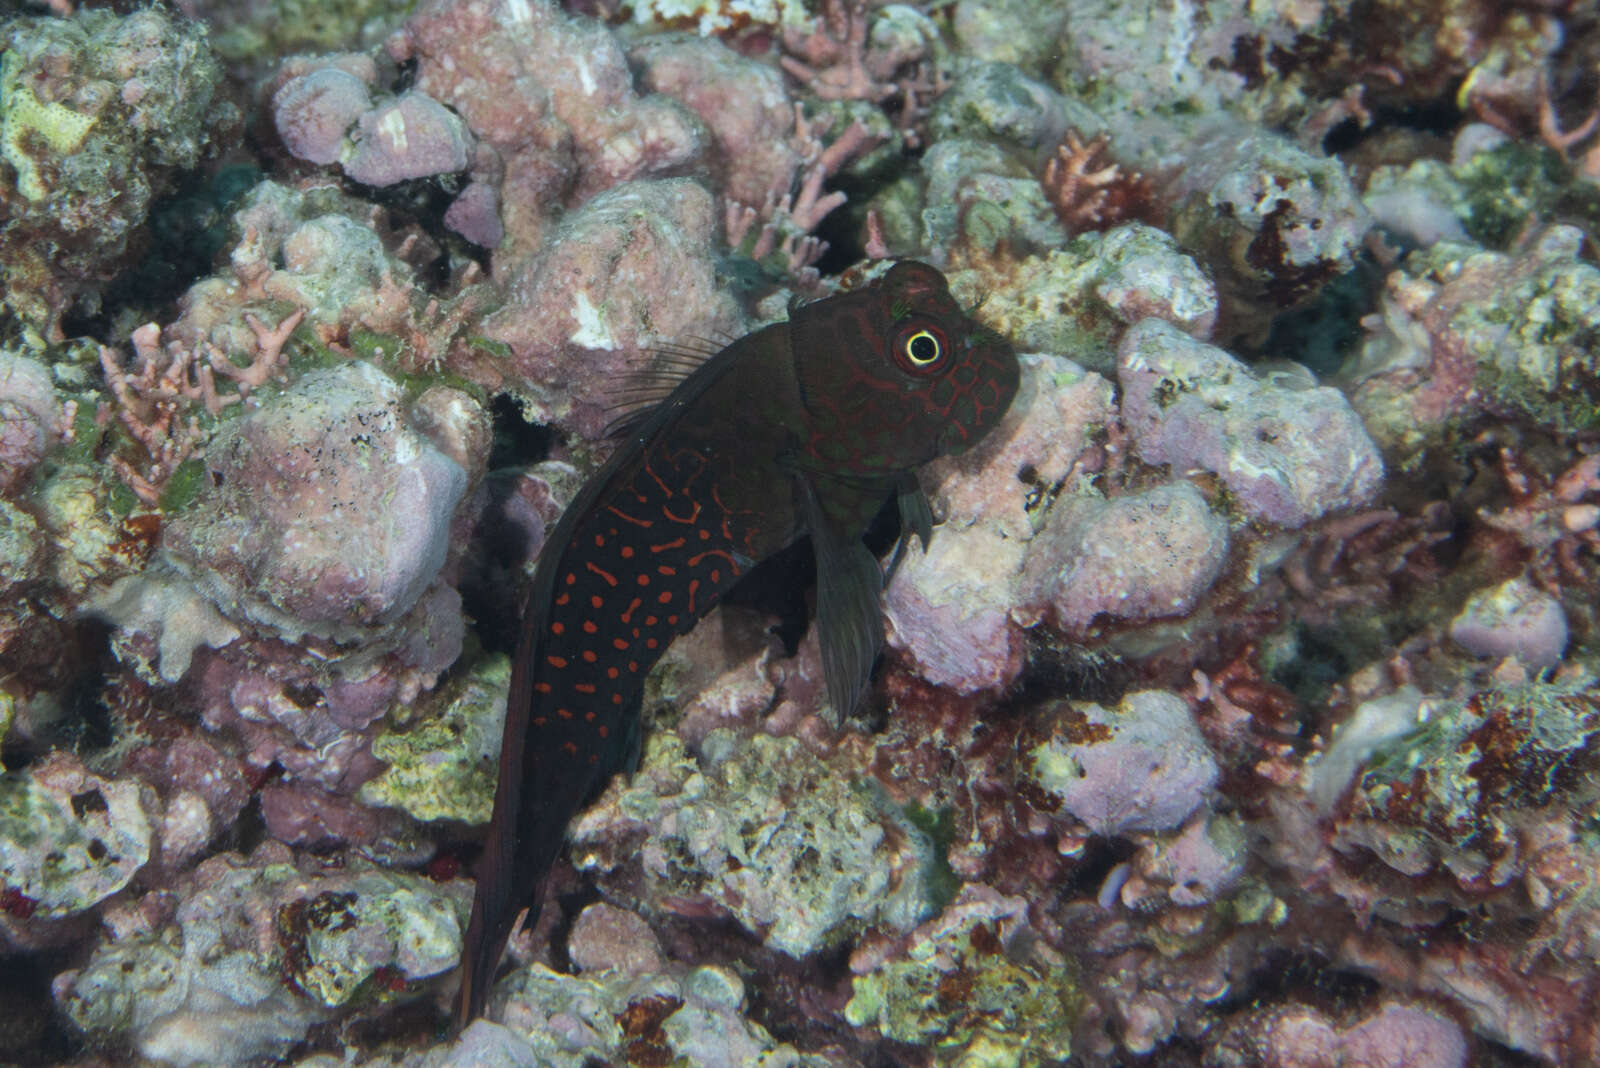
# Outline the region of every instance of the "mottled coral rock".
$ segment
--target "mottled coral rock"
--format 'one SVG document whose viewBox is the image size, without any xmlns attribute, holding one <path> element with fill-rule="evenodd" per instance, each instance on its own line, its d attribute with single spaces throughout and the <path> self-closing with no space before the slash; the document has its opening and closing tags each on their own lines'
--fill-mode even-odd
<svg viewBox="0 0 1600 1068">
<path fill-rule="evenodd" d="M 347 134 L 355 123 L 372 105 L 367 81 L 340 67 L 329 65 L 292 78 L 275 92 L 272 101 L 275 127 L 286 148 L 295 156 L 312 163 L 324 165 L 338 162 L 345 147 Z"/>
<path fill-rule="evenodd" d="M 1022 377 L 1018 395 L 1001 423 L 969 454 L 936 462 L 923 476 L 934 509 L 942 522 L 926 554 L 912 549 L 884 597 L 891 646 L 908 654 L 926 680 L 964 692 L 1003 687 L 1016 679 L 1022 668 L 1023 637 L 1020 625 L 1012 618 L 1025 559 L 1055 486 L 1063 482 L 1089 444 L 1092 433 L 1111 417 L 1111 386 L 1104 379 L 1062 359 L 1034 355 L 1021 357 Z"/>
<path fill-rule="evenodd" d="M 407 180 L 465 171 L 470 161 L 473 144 L 471 135 L 457 115 L 424 93 L 412 90 L 361 115 L 354 137 L 354 150 L 342 166 L 350 179 L 380 188 Z"/>
<path fill-rule="evenodd" d="M 1383 477 L 1382 457 L 1342 393 L 1298 377 L 1260 378 L 1223 350 L 1196 340 L 1159 320 L 1145 320 L 1129 330 L 1119 346 L 1118 376 L 1123 390 L 1122 414 L 1142 459 L 1151 464 L 1169 464 L 1180 471 L 1198 468 L 1215 472 L 1232 492 L 1237 510 L 1248 517 L 1295 528 L 1327 513 L 1365 503 L 1377 493 Z"/>
<path fill-rule="evenodd" d="M 1024 755 L 1028 773 L 1037 788 L 1097 834 L 1110 835 L 1133 830 L 1171 830 L 1181 825 L 1206 800 L 1220 772 L 1194 721 L 1187 703 L 1179 696 L 1158 690 L 1130 693 L 1115 710 L 1086 702 L 1056 703 L 1042 711 L 1051 734 Z"/>
<path fill-rule="evenodd" d="M 988 325 L 1014 339 L 1021 346 L 1060 355 L 1107 375 L 1115 369 L 1117 343 L 1130 326 L 1146 318 L 1158 318 L 1199 339 L 1210 337 L 1219 310 L 1215 287 L 1198 265 L 1163 231 L 1138 223 L 1128 223 L 1104 232 L 1080 235 L 1065 248 L 1022 259 L 997 278 L 983 282 L 983 300 L 974 313 Z M 951 282 L 955 288 L 966 284 L 967 275 L 958 271 Z"/>
<path fill-rule="evenodd" d="M 529 416 L 565 424 L 586 437 L 597 438 L 616 413 L 606 408 L 620 378 L 648 368 L 652 347 L 689 336 L 738 336 L 744 332 L 741 314 L 714 270 L 712 242 L 716 227 L 711 196 L 699 185 L 684 179 L 628 183 L 594 198 L 566 218 L 541 253 L 510 280 L 511 303 L 485 321 L 482 332 L 511 346 L 514 366 L 524 381 L 518 390 L 534 402 Z"/>
<path fill-rule="evenodd" d="M 11 493 L 18 489 L 32 472 L 58 434 L 62 417 L 62 410 L 48 370 L 36 360 L 0 351 L 0 493 Z"/>
<path fill-rule="evenodd" d="M 1559 599 L 1522 579 L 1511 579 L 1494 587 L 1474 592 L 1450 626 L 1450 638 L 1476 657 L 1500 657 L 1513 656 L 1530 669 L 1541 670 L 1559 663 L 1568 640 L 1568 625 Z"/>
<path fill-rule="evenodd" d="M 208 479 L 194 505 L 168 525 L 165 547 L 229 617 L 270 625 L 291 639 L 309 633 L 346 638 L 402 619 L 437 577 L 446 557 L 451 520 L 466 488 L 466 473 L 411 426 L 399 385 L 372 365 L 357 362 L 307 376 L 251 414 L 225 427 L 207 452 Z"/>
<path fill-rule="evenodd" d="M 1045 530 L 1032 543 L 1023 580 L 1019 613 L 1027 621 L 1042 616 L 1068 632 L 1083 632 L 1100 615 L 1119 620 L 1138 620 L 1187 614 L 1215 581 L 1227 559 L 1228 537 L 1226 520 L 1212 512 L 1203 495 L 1189 483 L 1179 482 L 1109 499 L 1086 495 L 1060 499 L 1051 510 Z"/>
<path fill-rule="evenodd" d="M 780 72 L 774 67 L 740 55 L 716 38 L 657 37 L 644 40 L 630 49 L 629 58 L 639 66 L 642 86 L 681 100 L 710 130 L 712 150 L 710 160 L 718 188 L 726 198 L 760 208 L 769 195 L 786 196 L 802 160 L 791 138 L 795 124 L 794 108 Z"/>
<path fill-rule="evenodd" d="M 872 778 L 848 773 L 810 754 L 799 740 L 761 735 L 740 739 L 723 729 L 707 739 L 702 748 L 715 757 L 702 772 L 674 734 L 658 732 L 646 739 L 642 770 L 574 823 L 571 833 L 579 865 L 612 868 L 637 860 L 660 893 L 727 913 L 771 947 L 800 959 L 865 923 L 907 930 L 931 909 L 927 870 L 932 858 L 930 841 L 896 808 Z M 625 837 L 638 829 L 650 832 L 643 844 L 617 853 Z"/>
<path fill-rule="evenodd" d="M 124 266 L 154 201 L 174 187 L 180 172 L 193 168 L 206 153 L 232 146 L 239 130 L 238 109 L 219 92 L 223 74 L 200 25 L 155 7 L 120 15 L 106 9 L 83 10 L 74 17 L 15 17 L 0 24 L 5 50 L 0 63 L 0 155 L 8 165 L 0 169 L 0 198 L 7 206 L 0 227 L 0 266 L 7 280 L 3 301 L 32 328 L 49 334 L 80 295 L 92 292 Z"/>
<path fill-rule="evenodd" d="M 74 756 L 60 752 L 26 771 L 0 771 L 0 887 L 27 902 L 26 913 L 48 920 L 87 910 L 125 887 L 150 859 L 155 842 L 150 813 L 159 808 L 138 779 L 112 780 L 91 774 Z"/>
<path fill-rule="evenodd" d="M 628 975 L 641 975 L 661 970 L 665 962 L 659 943 L 648 925 L 636 914 L 602 902 L 586 907 L 574 922 L 569 941 L 569 956 L 579 970 L 586 973 L 617 972 Z"/>
<path fill-rule="evenodd" d="M 81 968 L 61 974 L 54 985 L 57 1002 L 76 1024 L 93 1035 L 130 1043 L 142 1057 L 164 1064 L 188 1066 L 272 1060 L 303 1038 L 310 1027 L 353 999 L 383 1000 L 451 967 L 459 954 L 467 883 L 439 884 L 418 876 L 359 866 L 353 871 L 310 864 L 298 870 L 282 846 L 267 846 L 248 861 L 229 853 L 208 860 L 175 887 L 180 903 L 168 922 L 104 941 Z"/>
</svg>

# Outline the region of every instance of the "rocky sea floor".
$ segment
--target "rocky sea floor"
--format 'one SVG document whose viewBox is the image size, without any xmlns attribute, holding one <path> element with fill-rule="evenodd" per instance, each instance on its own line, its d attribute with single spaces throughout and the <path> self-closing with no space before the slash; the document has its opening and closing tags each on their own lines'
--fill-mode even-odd
<svg viewBox="0 0 1600 1068">
<path fill-rule="evenodd" d="M 21 1065 L 1082 1066 L 1453 1068 L 1600 1064 L 1600 265 L 1600 13 L 1587 0 L 962 0 L 930 5 L 827 0 L 175 0 L 169 5 L 0 2 L 0 1063 Z M 938 266 L 963 304 L 1021 353 L 1023 386 L 999 430 L 921 473 L 938 526 L 888 586 L 885 653 L 854 716 L 830 709 L 816 637 L 793 625 L 810 566 L 795 553 L 673 645 L 648 682 L 642 759 L 575 820 L 538 924 L 515 936 L 486 1019 L 451 1037 L 447 1016 L 493 787 L 520 587 L 549 528 L 604 457 L 625 387 L 876 275 L 897 258 Z"/>
</svg>

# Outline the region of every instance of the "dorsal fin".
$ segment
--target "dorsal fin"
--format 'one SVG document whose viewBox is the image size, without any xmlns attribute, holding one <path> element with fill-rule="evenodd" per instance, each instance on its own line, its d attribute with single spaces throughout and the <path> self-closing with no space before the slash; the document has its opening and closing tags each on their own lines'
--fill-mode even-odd
<svg viewBox="0 0 1600 1068">
<path fill-rule="evenodd" d="M 651 351 L 651 363 L 649 367 L 622 376 L 619 386 L 606 394 L 612 401 L 606 408 L 607 413 L 616 413 L 604 429 L 603 436 L 611 441 L 627 437 L 644 425 L 659 404 L 703 365 L 726 348 L 732 341 L 692 335 L 681 341 L 659 346 Z"/>
</svg>

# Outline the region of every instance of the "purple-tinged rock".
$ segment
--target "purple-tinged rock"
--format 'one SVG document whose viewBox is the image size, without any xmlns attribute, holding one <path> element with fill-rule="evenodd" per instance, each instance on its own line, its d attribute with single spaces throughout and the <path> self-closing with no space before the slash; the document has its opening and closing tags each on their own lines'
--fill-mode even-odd
<svg viewBox="0 0 1600 1068">
<path fill-rule="evenodd" d="M 566 217 L 538 255 L 510 278 L 508 305 L 485 320 L 482 333 L 510 345 L 528 417 L 545 422 L 561 421 L 585 437 L 598 438 L 616 414 L 612 406 L 618 381 L 649 368 L 653 350 L 665 342 L 695 336 L 738 336 L 744 332 L 741 312 L 716 274 L 712 242 L 716 227 L 712 198 L 700 184 L 682 179 L 628 182 L 595 197 Z"/>
<path fill-rule="evenodd" d="M 466 473 L 412 426 L 399 385 L 369 363 L 355 363 L 308 375 L 254 412 L 224 428 L 208 450 L 206 483 L 195 503 L 167 527 L 165 547 L 227 616 L 272 626 L 292 640 L 305 632 L 347 640 L 401 620 L 438 576 L 448 551 L 451 520 L 466 488 Z"/>
<path fill-rule="evenodd" d="M 1168 465 L 1180 472 L 1198 468 L 1215 472 L 1232 492 L 1238 510 L 1246 516 L 1290 528 L 1299 527 L 1327 513 L 1367 503 L 1377 493 L 1383 477 L 1382 457 L 1343 394 L 1331 388 L 1314 386 L 1306 377 L 1257 378 L 1246 366 L 1221 349 L 1194 339 L 1161 320 L 1148 319 L 1131 328 L 1120 343 L 1118 375 L 1123 390 L 1122 415 L 1143 461 Z"/>
<path fill-rule="evenodd" d="M 471 243 L 490 250 L 497 247 L 505 234 L 505 227 L 501 219 L 499 191 L 495 185 L 484 181 L 474 180 L 466 186 L 445 211 L 444 220 L 446 226 Z"/>
<path fill-rule="evenodd" d="M 1109 499 L 1085 495 L 1060 500 L 1051 511 L 1047 528 L 1032 543 L 1024 577 L 1020 614 L 1025 625 L 1044 617 L 1067 632 L 1083 632 L 1101 614 L 1126 621 L 1185 615 L 1216 580 L 1226 562 L 1228 545 L 1227 521 L 1212 511 L 1203 495 L 1186 481 Z"/>
<path fill-rule="evenodd" d="M 58 432 L 61 410 L 48 370 L 35 360 L 0 352 L 0 493 L 9 493 L 18 488 L 33 470 Z"/>
<path fill-rule="evenodd" d="M 426 94 L 413 90 L 360 116 L 353 154 L 342 166 L 347 176 L 363 184 L 381 187 L 408 180 L 465 171 L 472 157 L 473 137 L 456 114 Z"/>
<path fill-rule="evenodd" d="M 317 69 L 290 79 L 275 92 L 272 100 L 274 124 L 285 147 L 296 157 L 323 166 L 338 161 L 344 149 L 346 135 L 359 118 L 371 108 L 371 99 L 366 82 L 351 71 L 331 66 Z"/>
<path fill-rule="evenodd" d="M 1106 380 L 1062 359 L 1023 355 L 1020 392 L 999 426 L 968 454 L 935 463 L 925 475 L 931 502 L 942 522 L 926 554 L 913 547 L 884 598 L 891 646 L 908 654 L 926 680 L 966 693 L 1004 687 L 1016 679 L 1022 669 L 1024 637 L 1012 614 L 1019 578 L 1038 524 L 1056 487 L 1064 482 L 1089 445 L 1093 431 L 1111 418 L 1111 387 Z"/>
<path fill-rule="evenodd" d="M 644 975 L 661 970 L 666 964 L 657 938 L 647 923 L 636 914 L 600 901 L 584 909 L 573 923 L 568 943 L 569 958 L 580 972 L 591 973 L 614 971 L 629 975 Z"/>
<path fill-rule="evenodd" d="M 1187 702 L 1174 693 L 1151 690 L 1128 694 L 1115 710 L 1084 702 L 1058 702 L 1045 709 L 1050 733 L 1045 740 L 1023 753 L 1025 772 L 1035 787 L 1097 835 L 1115 835 L 1134 830 L 1161 831 L 1176 829 L 1205 802 L 1218 778 L 1219 768 L 1194 721 Z"/>
<path fill-rule="evenodd" d="M 1514 657 L 1527 667 L 1536 671 L 1551 667 L 1560 662 L 1569 637 L 1568 625 L 1559 599 L 1519 577 L 1480 591 L 1471 595 L 1450 626 L 1450 638 L 1473 656 L 1484 658 Z"/>
</svg>

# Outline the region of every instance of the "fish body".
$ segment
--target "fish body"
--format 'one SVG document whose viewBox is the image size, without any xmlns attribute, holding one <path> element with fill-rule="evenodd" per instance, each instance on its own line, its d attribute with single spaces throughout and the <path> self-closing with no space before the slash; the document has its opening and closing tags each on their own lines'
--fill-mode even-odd
<svg viewBox="0 0 1600 1068">
<path fill-rule="evenodd" d="M 809 534 L 818 564 L 818 621 L 829 698 L 843 714 L 855 706 L 881 644 L 883 569 L 861 540 L 867 526 L 890 499 L 899 503 L 902 530 L 895 565 L 914 534 L 926 544 L 933 522 L 914 470 L 932 458 L 965 450 L 998 422 L 1016 391 L 1020 369 L 1008 343 L 961 312 L 937 269 L 901 261 L 873 284 L 796 308 L 790 318 L 737 340 L 697 368 L 630 430 L 613 455 L 570 504 L 542 549 L 525 605 L 510 683 L 495 802 L 463 952 L 457 1027 L 481 1015 L 490 983 L 518 911 L 537 904 L 538 887 L 556 858 L 572 815 L 638 755 L 643 681 L 657 659 L 757 563 Z"/>
</svg>

